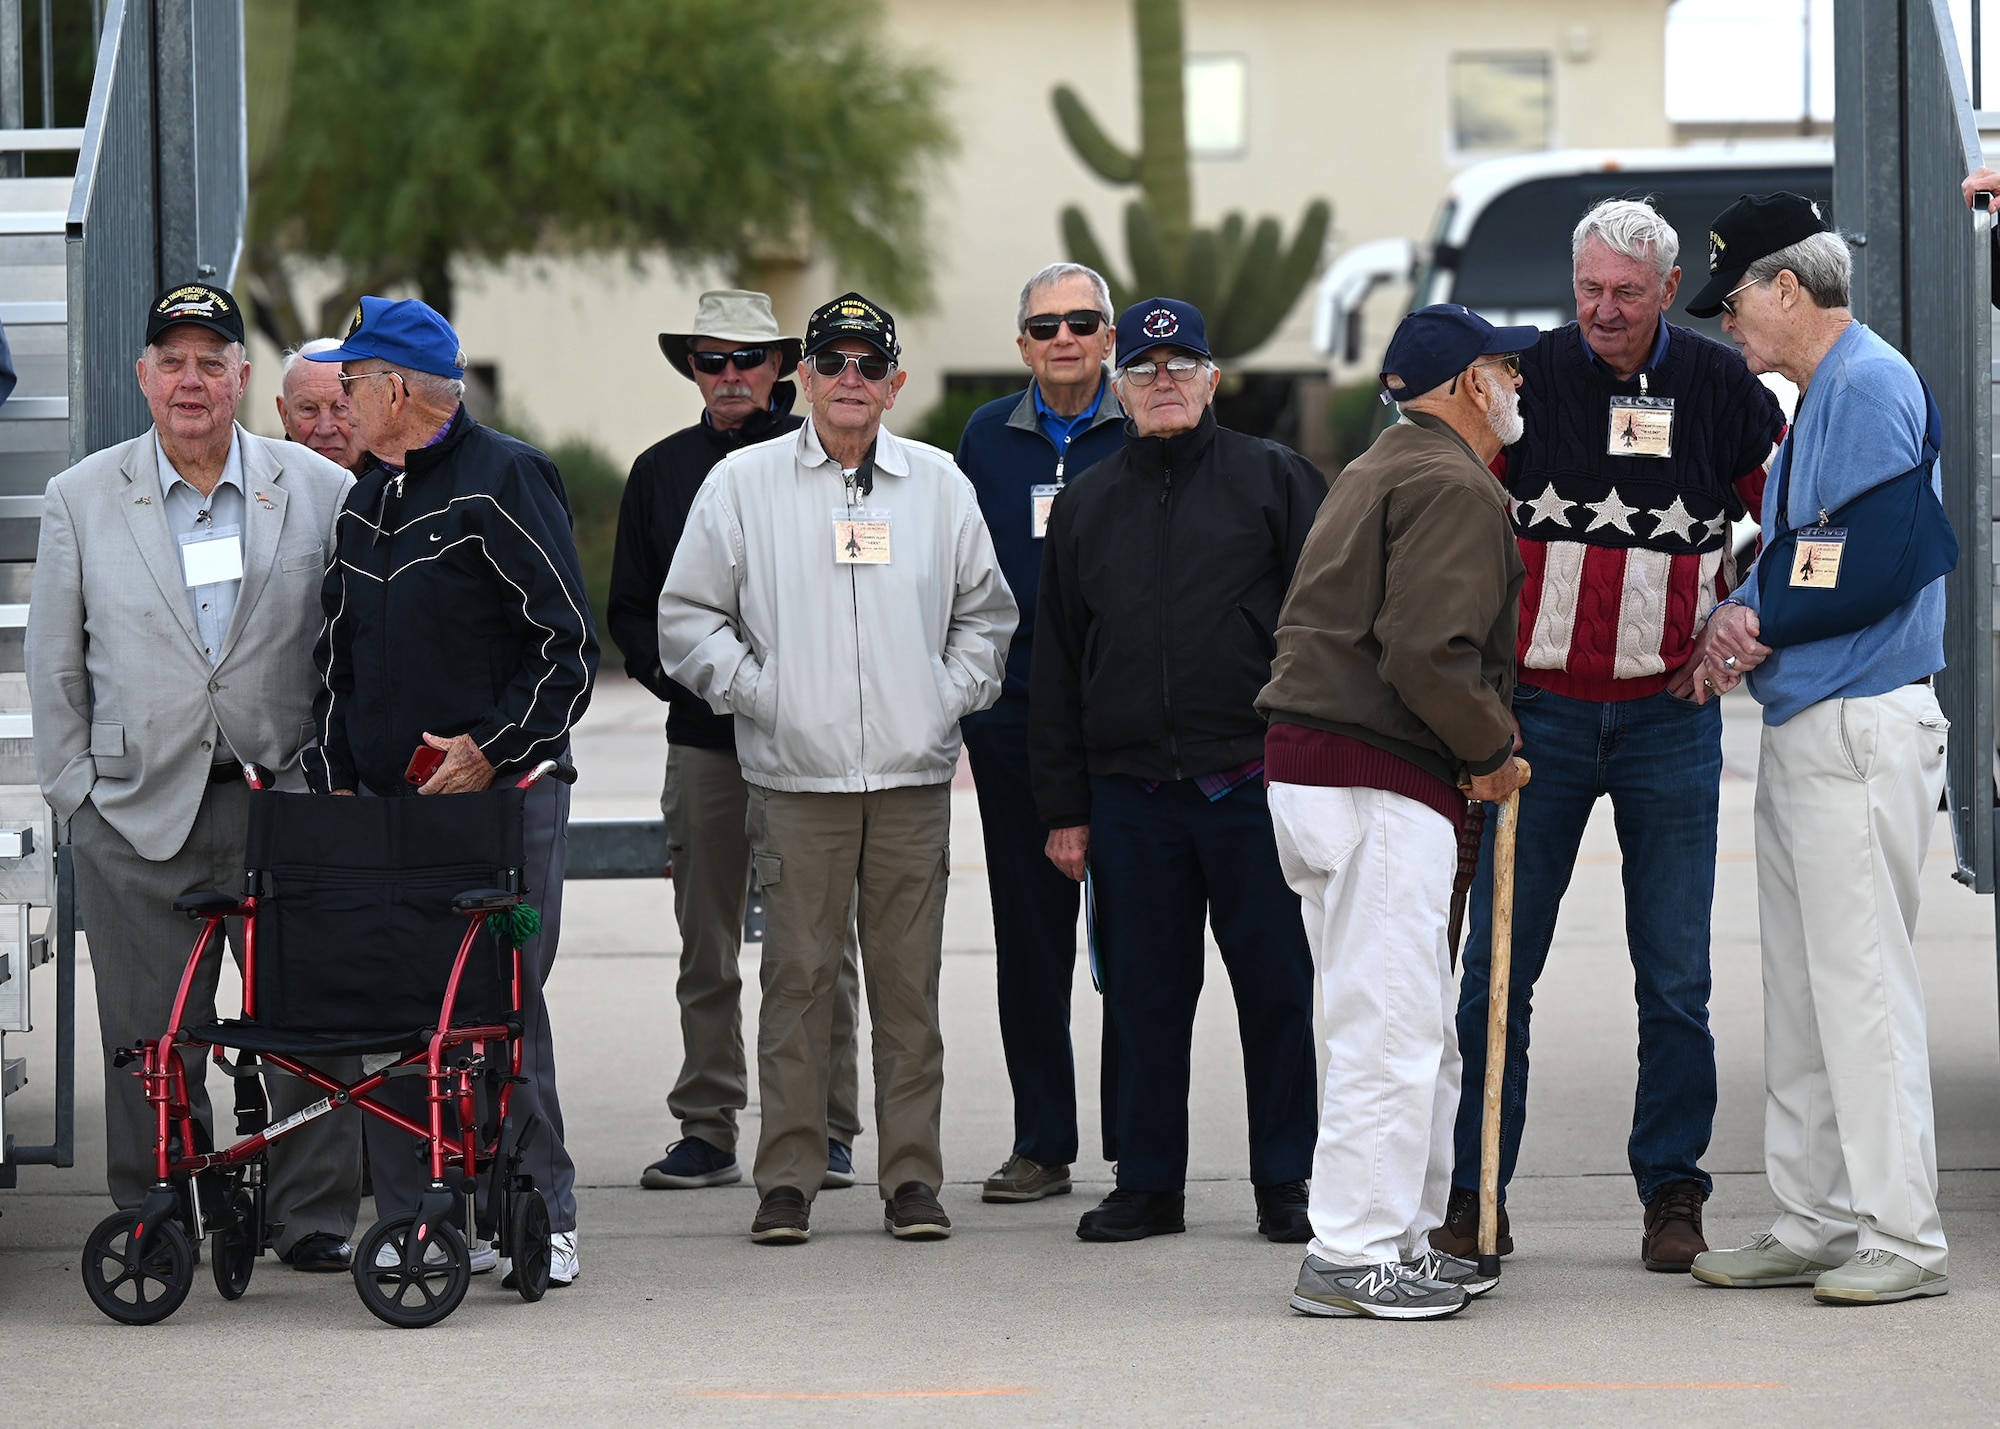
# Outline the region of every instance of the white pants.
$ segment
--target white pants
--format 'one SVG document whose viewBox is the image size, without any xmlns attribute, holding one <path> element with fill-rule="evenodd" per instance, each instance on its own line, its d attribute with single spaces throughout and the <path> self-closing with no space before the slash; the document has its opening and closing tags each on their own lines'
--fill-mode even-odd
<svg viewBox="0 0 2000 1429">
<path fill-rule="evenodd" d="M 1947 1251 L 1937 1205 L 1937 1168 L 1924 999 L 1913 948 L 1919 905 L 1919 876 L 1944 780 L 1947 724 L 1929 687 L 1908 686 L 1880 697 L 1825 700 L 1762 734 L 1755 822 L 1764 993 L 1767 1177 L 1782 1210 L 1771 1232 L 1790 1250 L 1813 1261 L 1839 1264 L 1863 1249 L 1886 1248 L 1930 1271 L 1945 1272 Z"/>
<path fill-rule="evenodd" d="M 1453 826 L 1436 811 L 1402 795 L 1366 788 L 1330 788 L 1273 783 L 1268 794 L 1280 863 L 1288 883 L 1301 897 L 1305 929 L 1319 972 L 1328 1057 L 1310 1194 L 1311 1253 L 1343 1267 L 1409 1259 L 1421 1253 L 1428 1232 L 1441 1223 L 1448 1194 L 1461 1069 L 1454 1020 L 1456 998 L 1447 943 L 1449 897 L 1458 854 Z"/>
</svg>

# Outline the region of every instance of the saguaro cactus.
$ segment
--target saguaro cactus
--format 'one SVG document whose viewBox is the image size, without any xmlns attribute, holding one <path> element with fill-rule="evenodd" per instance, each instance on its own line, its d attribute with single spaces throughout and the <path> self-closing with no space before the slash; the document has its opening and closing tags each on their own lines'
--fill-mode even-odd
<svg viewBox="0 0 2000 1429">
<path fill-rule="evenodd" d="M 1063 131 L 1080 160 L 1109 183 L 1141 190 L 1125 209 L 1125 236 L 1130 282 L 1116 274 L 1081 209 L 1071 204 L 1061 212 L 1061 228 L 1070 257 L 1106 275 L 1117 307 L 1153 293 L 1182 298 L 1200 307 L 1207 319 L 1210 343 L 1218 357 L 1237 357 L 1269 339 L 1312 277 L 1330 227 L 1331 207 L 1324 199 L 1310 203 L 1288 248 L 1277 219 L 1263 216 L 1252 225 L 1239 213 L 1228 214 L 1213 228 L 1193 224 L 1183 82 L 1185 60 L 1181 0 L 1134 0 L 1140 103 L 1138 148 L 1129 152 L 1111 140 L 1070 86 L 1056 85 L 1052 98 Z"/>
</svg>

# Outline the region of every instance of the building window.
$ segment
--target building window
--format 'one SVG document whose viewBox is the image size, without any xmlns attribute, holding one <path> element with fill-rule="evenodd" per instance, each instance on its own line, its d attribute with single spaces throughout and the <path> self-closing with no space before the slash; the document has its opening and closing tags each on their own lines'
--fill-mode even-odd
<svg viewBox="0 0 2000 1429">
<path fill-rule="evenodd" d="M 1247 147 L 1247 59 L 1240 55 L 1199 55 L 1186 58 L 1184 70 L 1184 94 L 1187 144 L 1192 157 L 1209 159 L 1242 157 Z"/>
<path fill-rule="evenodd" d="M 1539 52 L 1459 53 L 1450 61 L 1454 146 L 1461 153 L 1547 149 L 1550 144 L 1552 69 L 1550 55 Z"/>
</svg>

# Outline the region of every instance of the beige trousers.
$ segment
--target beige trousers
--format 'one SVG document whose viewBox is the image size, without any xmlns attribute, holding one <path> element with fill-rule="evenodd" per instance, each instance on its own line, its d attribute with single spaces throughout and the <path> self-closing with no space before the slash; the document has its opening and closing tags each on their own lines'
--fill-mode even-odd
<svg viewBox="0 0 2000 1429">
<path fill-rule="evenodd" d="M 1788 1249 L 1817 1262 L 1840 1264 L 1861 1250 L 1884 1248 L 1938 1273 L 1945 1271 L 1947 1251 L 1937 1204 L 1937 1169 L 1924 997 L 1914 951 L 1920 872 L 1943 785 L 1947 725 L 1928 686 L 1909 686 L 1878 697 L 1826 700 L 1763 732 L 1755 817 L 1764 994 L 1767 1177 L 1782 1211 L 1771 1231 Z"/>
<path fill-rule="evenodd" d="M 940 1133 L 943 1069 L 938 990 L 949 857 L 950 789 L 940 784 L 853 794 L 788 793 L 750 786 L 747 825 L 757 875 L 764 892 L 767 925 L 758 1049 L 762 1121 L 754 1175 L 760 1194 L 785 1185 L 814 1197 L 825 1169 L 830 1046 L 849 906 L 854 901 L 862 970 L 871 1015 L 878 1137 L 878 1183 L 885 1200 L 907 1181 L 942 1184 Z"/>
<path fill-rule="evenodd" d="M 747 1104 L 747 1065 L 742 1031 L 740 954 L 751 854 L 745 826 L 748 787 L 732 750 L 670 746 L 661 804 L 668 835 L 675 915 L 682 943 L 676 988 L 684 1053 L 680 1072 L 667 1101 L 684 1137 L 697 1137 L 729 1155 L 737 1152 L 738 1114 Z M 850 919 L 834 998 L 827 1116 L 828 1134 L 852 1147 L 860 1131 L 856 1045 L 859 995 L 858 953 Z"/>
</svg>

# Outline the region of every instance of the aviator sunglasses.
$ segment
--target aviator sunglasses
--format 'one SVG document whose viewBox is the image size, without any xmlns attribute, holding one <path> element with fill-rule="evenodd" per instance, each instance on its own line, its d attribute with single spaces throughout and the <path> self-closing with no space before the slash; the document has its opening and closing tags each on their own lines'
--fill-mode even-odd
<svg viewBox="0 0 2000 1429">
<path fill-rule="evenodd" d="M 849 364 L 853 365 L 863 379 L 872 382 L 879 382 L 887 378 L 893 367 L 892 362 L 886 357 L 876 353 L 860 355 L 823 350 L 814 354 L 810 360 L 815 371 L 825 378 L 839 378 Z"/>
<path fill-rule="evenodd" d="M 1103 314 L 1092 310 L 1077 310 L 1062 314 L 1039 314 L 1026 319 L 1025 329 L 1029 336 L 1038 341 L 1047 341 L 1056 337 L 1059 328 L 1065 323 L 1076 337 L 1087 337 L 1096 333 L 1104 321 Z"/>
<path fill-rule="evenodd" d="M 705 375 L 719 375 L 731 364 L 739 371 L 750 371 L 765 365 L 770 351 L 765 346 L 749 346 L 726 352 L 701 351 L 689 353 L 690 366 Z"/>
</svg>

